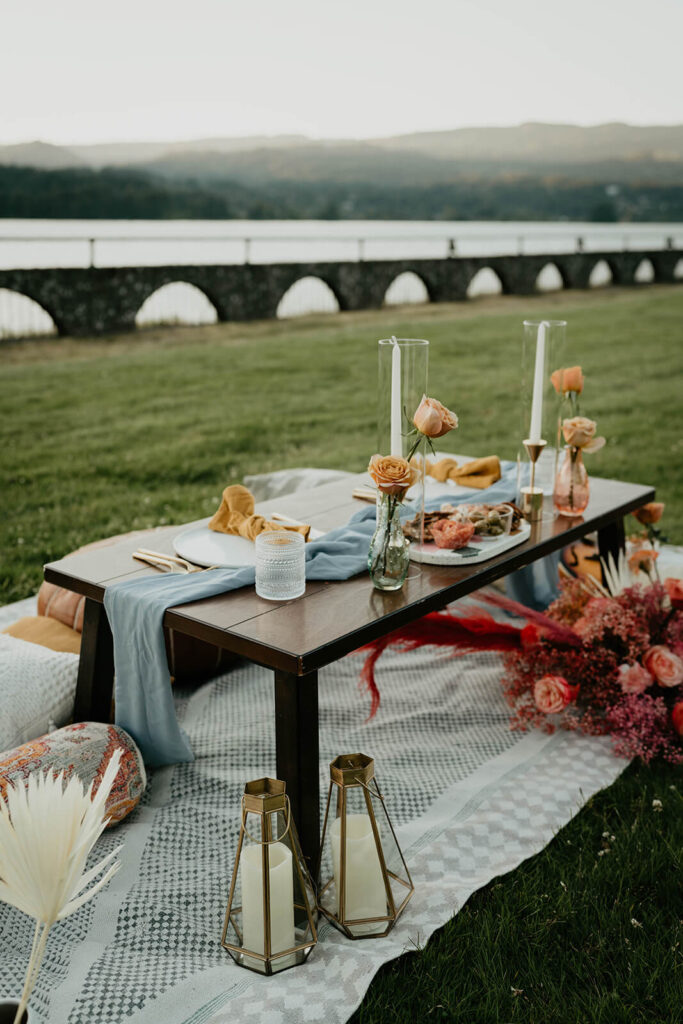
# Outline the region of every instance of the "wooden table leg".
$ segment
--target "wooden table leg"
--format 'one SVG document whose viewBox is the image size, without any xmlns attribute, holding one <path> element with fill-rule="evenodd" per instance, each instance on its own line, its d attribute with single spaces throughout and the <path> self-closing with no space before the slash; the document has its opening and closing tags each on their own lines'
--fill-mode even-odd
<svg viewBox="0 0 683 1024">
<path fill-rule="evenodd" d="M 603 561 L 607 559 L 608 554 L 611 554 L 616 563 L 619 555 L 619 552 L 625 548 L 625 530 L 623 518 L 618 518 L 607 525 L 598 531 L 598 546 L 600 557 Z"/>
<path fill-rule="evenodd" d="M 301 676 L 275 669 L 276 768 L 277 778 L 285 782 L 302 849 L 312 874 L 315 869 L 320 840 L 319 747 L 318 720 L 318 686 L 317 671 Z"/>
<path fill-rule="evenodd" d="M 74 718 L 75 722 L 86 721 L 110 722 L 111 708 L 113 691 L 114 675 L 113 640 L 104 605 L 87 597 L 85 601 L 83 627 L 75 703 Z"/>
</svg>

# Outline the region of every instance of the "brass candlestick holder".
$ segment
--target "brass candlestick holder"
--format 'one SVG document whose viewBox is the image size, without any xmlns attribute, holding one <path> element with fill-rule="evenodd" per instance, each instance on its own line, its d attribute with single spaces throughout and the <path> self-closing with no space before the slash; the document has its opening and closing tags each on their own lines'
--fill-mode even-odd
<svg viewBox="0 0 683 1024">
<path fill-rule="evenodd" d="M 543 502 L 544 494 L 542 489 L 535 487 L 535 467 L 538 460 L 547 443 L 544 439 L 536 442 L 526 439 L 523 443 L 529 457 L 531 468 L 530 485 L 521 488 L 522 510 L 524 517 L 531 523 L 539 521 L 542 517 L 543 511 Z"/>
</svg>

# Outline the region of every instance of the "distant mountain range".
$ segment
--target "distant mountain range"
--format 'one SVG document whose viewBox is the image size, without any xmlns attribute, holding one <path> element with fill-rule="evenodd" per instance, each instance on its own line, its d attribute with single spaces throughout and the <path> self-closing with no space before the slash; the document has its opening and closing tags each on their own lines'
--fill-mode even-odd
<svg viewBox="0 0 683 1024">
<path fill-rule="evenodd" d="M 411 134 L 366 140 L 317 140 L 295 135 L 213 138 L 181 142 L 117 143 L 59 146 L 37 141 L 0 148 L 0 164 L 27 166 L 42 169 L 125 167 L 147 170 L 163 177 L 193 179 L 198 181 L 231 180 L 248 183 L 285 182 L 327 182 L 405 185 L 440 185 L 463 180 L 510 180 L 525 176 L 559 176 L 577 181 L 628 182 L 679 185 L 683 183 L 683 126 L 635 126 L 616 123 L 588 127 L 531 123 L 512 127 L 480 127 Z"/>
</svg>

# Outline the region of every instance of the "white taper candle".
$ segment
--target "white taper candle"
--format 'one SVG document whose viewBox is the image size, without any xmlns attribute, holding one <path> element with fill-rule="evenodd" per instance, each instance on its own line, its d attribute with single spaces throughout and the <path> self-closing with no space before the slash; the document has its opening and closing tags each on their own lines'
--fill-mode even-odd
<svg viewBox="0 0 683 1024">
<path fill-rule="evenodd" d="M 392 354 L 391 401 L 391 436 L 390 440 L 391 448 L 390 454 L 396 456 L 402 456 L 403 450 L 401 425 L 402 421 L 401 370 L 401 354 L 400 347 L 395 336 L 392 336 L 393 349 Z"/>
<path fill-rule="evenodd" d="M 543 393 L 545 380 L 545 350 L 546 322 L 541 322 L 538 327 L 536 348 L 531 417 L 528 440 L 536 444 L 542 440 Z"/>
</svg>

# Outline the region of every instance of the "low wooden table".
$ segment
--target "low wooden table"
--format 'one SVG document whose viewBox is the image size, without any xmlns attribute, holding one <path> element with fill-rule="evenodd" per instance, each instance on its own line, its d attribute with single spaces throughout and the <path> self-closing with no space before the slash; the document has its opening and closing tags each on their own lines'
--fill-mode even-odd
<svg viewBox="0 0 683 1024">
<path fill-rule="evenodd" d="M 259 598 L 252 587 L 169 609 L 163 624 L 180 632 L 209 642 L 274 670 L 276 737 L 275 773 L 286 782 L 304 851 L 310 859 L 317 854 L 320 833 L 318 715 L 318 670 L 365 644 L 596 531 L 601 556 L 617 552 L 624 544 L 623 516 L 654 498 L 654 488 L 592 477 L 590 503 L 583 519 L 549 518 L 534 525 L 529 540 L 482 564 L 466 567 L 415 566 L 401 591 L 385 594 L 374 589 L 366 572 L 344 582 L 308 582 L 305 595 L 289 603 L 272 603 Z M 76 720 L 109 720 L 114 672 L 111 634 L 102 602 L 107 586 L 124 579 L 142 577 L 157 572 L 131 559 L 140 542 L 139 537 L 94 550 L 75 554 L 44 566 L 45 579 L 86 596 L 75 711 Z M 306 521 L 325 532 L 344 523 L 363 504 L 350 496 L 353 487 L 367 479 L 365 475 L 259 504 L 257 510 L 267 515 L 275 510 Z M 145 546 L 171 553 L 172 540 L 182 527 L 174 526 L 158 530 L 145 540 Z"/>
</svg>

